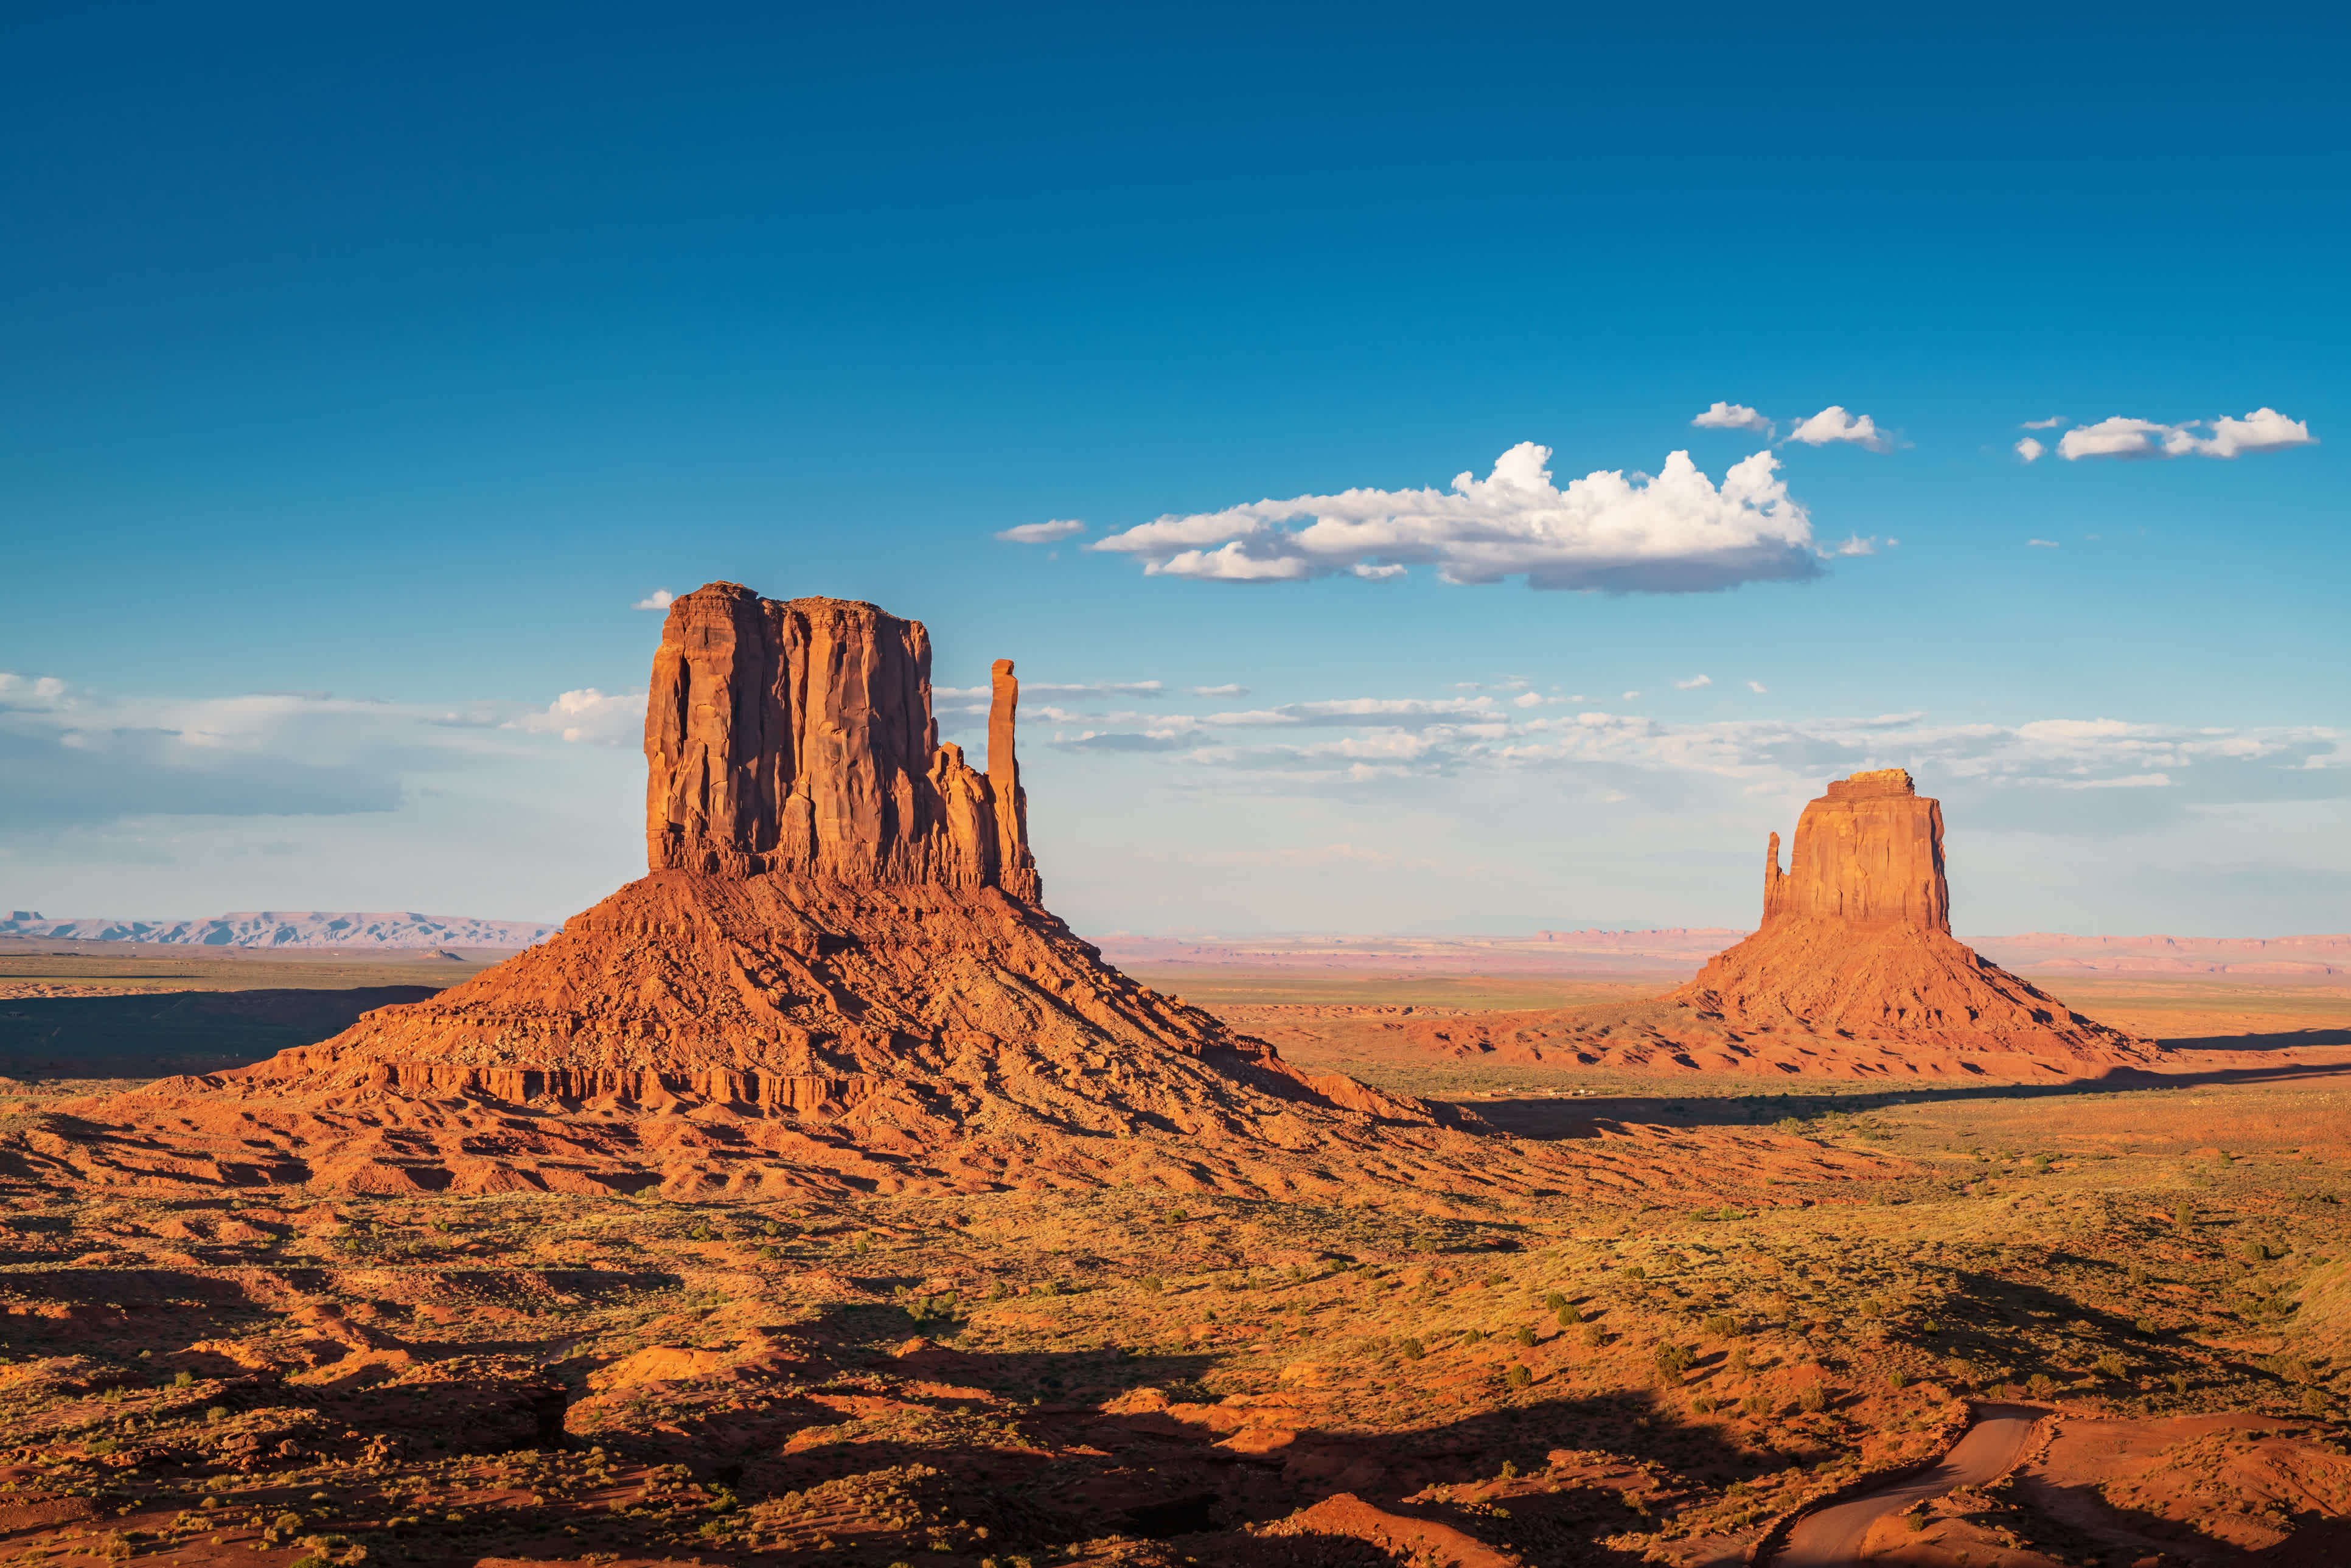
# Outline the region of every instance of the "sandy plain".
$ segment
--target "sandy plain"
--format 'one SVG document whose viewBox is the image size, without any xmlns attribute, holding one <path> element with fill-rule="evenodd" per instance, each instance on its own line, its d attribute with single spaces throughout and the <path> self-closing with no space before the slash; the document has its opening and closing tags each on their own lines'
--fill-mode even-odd
<svg viewBox="0 0 2351 1568">
<path fill-rule="evenodd" d="M 1137 967 L 1140 977 L 1271 1039 L 1299 1065 L 1458 1104 L 1520 1135 L 1635 1150 L 1656 1179 L 1573 1197 L 1301 1205 L 1132 1189 L 728 1204 L 517 1192 L 475 1197 L 323 1198 L 301 1189 L 58 1191 L 25 1173 L 56 1104 L 220 1048 L 220 1016 L 157 1011 L 160 997 L 315 991 L 331 1011 L 360 987 L 449 984 L 476 964 L 0 954 L 0 1019 L 10 1061 L 103 1037 L 87 1072 L 33 1071 L 0 1103 L 0 1549 L 13 1561 L 71 1563 L 1733 1563 L 1779 1552 L 1809 1508 L 1911 1487 L 1824 1559 L 1927 1564 L 2343 1562 L 2351 1480 L 2346 1437 L 2351 988 L 2091 977 L 2049 982 L 2071 1005 L 2179 1048 L 2165 1071 L 2076 1084 L 1884 1084 L 1607 1073 L 1395 1049 L 1363 1019 L 1572 1005 L 1655 994 L 1661 977 Z M 1994 1405 L 2031 1414 L 2019 1464 L 1938 1490 L 1917 1486 Z M 1708 1166 L 1730 1133 L 1774 1155 L 1730 1190 Z M 297 1030 L 281 997 L 254 1027 Z"/>
</svg>

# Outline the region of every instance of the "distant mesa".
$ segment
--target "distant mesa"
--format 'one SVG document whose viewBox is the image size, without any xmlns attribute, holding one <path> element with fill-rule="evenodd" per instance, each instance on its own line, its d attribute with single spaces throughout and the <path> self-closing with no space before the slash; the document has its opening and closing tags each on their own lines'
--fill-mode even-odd
<svg viewBox="0 0 2351 1568">
<path fill-rule="evenodd" d="M 537 946 L 425 1001 L 377 1009 L 335 1038 L 222 1074 L 184 1077 L 76 1109 L 82 1133 L 43 1146 L 51 1176 L 116 1184 L 296 1184 L 354 1192 L 639 1189 L 714 1198 L 818 1192 L 962 1191 L 1108 1183 L 1343 1200 L 1369 1182 L 1437 1196 L 1575 1188 L 1594 1155 L 1519 1144 L 1343 1076 L 1307 1077 L 1265 1043 L 1113 969 L 1042 906 L 1014 747 L 1018 687 L 1010 661 L 997 663 L 986 768 L 935 735 L 927 632 L 867 603 L 817 598 L 769 601 L 733 583 L 713 583 L 672 603 L 654 663 L 645 736 L 649 871 Z"/>
</svg>

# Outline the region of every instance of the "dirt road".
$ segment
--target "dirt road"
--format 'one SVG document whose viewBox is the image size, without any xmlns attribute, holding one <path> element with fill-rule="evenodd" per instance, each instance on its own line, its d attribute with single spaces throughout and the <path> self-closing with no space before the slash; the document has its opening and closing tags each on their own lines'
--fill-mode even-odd
<svg viewBox="0 0 2351 1568">
<path fill-rule="evenodd" d="M 1863 1540 L 1876 1521 L 1957 1487 L 1987 1483 L 2018 1462 L 2033 1425 L 2046 1412 L 2036 1406 L 1995 1404 L 1977 1406 L 1973 1423 L 1938 1466 L 1926 1472 L 1806 1516 L 1797 1523 L 1784 1545 L 1768 1560 L 1771 1568 L 1839 1568 L 1856 1563 Z"/>
</svg>

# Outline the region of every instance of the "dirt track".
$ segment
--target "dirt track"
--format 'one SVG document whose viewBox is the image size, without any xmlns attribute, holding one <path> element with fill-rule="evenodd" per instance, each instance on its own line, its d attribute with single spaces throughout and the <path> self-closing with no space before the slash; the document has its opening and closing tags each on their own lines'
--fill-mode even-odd
<svg viewBox="0 0 2351 1568">
<path fill-rule="evenodd" d="M 1858 1562 L 1864 1540 L 1876 1521 L 1959 1486 L 1980 1485 L 1994 1479 L 2020 1460 L 2034 1423 L 2047 1412 L 2036 1406 L 2014 1405 L 1978 1406 L 1974 1422 L 1939 1465 L 1919 1475 L 1812 1514 L 1800 1521 L 1781 1550 L 1768 1560 L 1773 1568 L 1837 1568 Z"/>
</svg>

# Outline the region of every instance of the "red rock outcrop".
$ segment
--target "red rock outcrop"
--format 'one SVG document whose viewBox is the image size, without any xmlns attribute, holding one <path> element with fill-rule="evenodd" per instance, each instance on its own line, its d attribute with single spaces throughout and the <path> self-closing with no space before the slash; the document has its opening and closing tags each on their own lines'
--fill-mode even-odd
<svg viewBox="0 0 2351 1568">
<path fill-rule="evenodd" d="M 654 662 L 646 716 L 648 866 L 737 878 L 782 872 L 845 883 L 923 883 L 962 888 L 998 886 L 1029 903 L 1040 897 L 1012 746 L 1018 685 L 1009 659 L 996 662 L 987 771 L 971 769 L 956 745 L 939 746 L 931 709 L 930 648 L 926 629 L 863 602 L 813 598 L 775 602 L 734 583 L 712 583 L 672 603 Z"/>
</svg>

